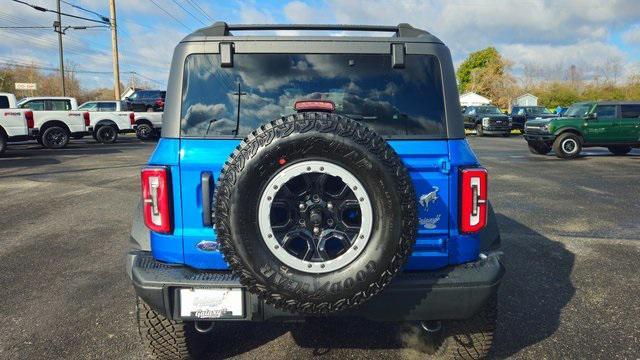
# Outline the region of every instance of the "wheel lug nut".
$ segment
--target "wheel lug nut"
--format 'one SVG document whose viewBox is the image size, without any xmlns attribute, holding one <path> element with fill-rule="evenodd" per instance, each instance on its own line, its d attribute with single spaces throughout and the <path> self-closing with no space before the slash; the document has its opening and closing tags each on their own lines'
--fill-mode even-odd
<svg viewBox="0 0 640 360">
<path fill-rule="evenodd" d="M 303 211 L 305 210 L 305 205 L 304 203 L 300 203 L 299 205 L 299 209 Z"/>
<path fill-rule="evenodd" d="M 314 202 L 318 202 L 320 201 L 320 197 L 316 194 L 317 195 L 313 195 L 313 200 Z"/>
<path fill-rule="evenodd" d="M 314 234 L 318 234 L 320 231 L 320 229 L 318 227 L 314 227 L 313 230 Z"/>
<path fill-rule="evenodd" d="M 328 204 L 327 202 L 327 207 L 329 210 L 333 209 L 333 205 L 330 201 Z"/>
</svg>

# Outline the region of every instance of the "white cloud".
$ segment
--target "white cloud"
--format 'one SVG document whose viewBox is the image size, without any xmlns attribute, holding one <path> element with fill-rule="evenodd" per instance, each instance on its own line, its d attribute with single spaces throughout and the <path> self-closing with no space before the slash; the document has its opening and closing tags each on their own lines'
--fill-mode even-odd
<svg viewBox="0 0 640 360">
<path fill-rule="evenodd" d="M 546 45 L 513 44 L 497 46 L 503 55 L 520 65 L 527 64 L 534 64 L 539 67 L 547 69 L 555 69 L 560 68 L 565 69 L 571 65 L 575 65 L 583 69 L 594 69 L 604 66 L 609 62 L 623 59 L 625 55 L 620 49 L 613 45 L 602 42 L 583 42 L 567 45 L 555 45 L 557 46 Z"/>
<path fill-rule="evenodd" d="M 622 38 L 624 42 L 630 45 L 635 46 L 633 45 L 640 46 L 640 24 L 636 24 L 622 34 Z"/>
<path fill-rule="evenodd" d="M 245 23 L 342 23 L 395 25 L 404 21 L 432 32 L 451 48 L 455 64 L 459 64 L 470 52 L 489 46 L 496 46 L 520 68 L 527 62 L 537 62 L 551 67 L 583 61 L 593 67 L 609 58 L 621 58 L 626 64 L 635 60 L 631 56 L 638 56 L 637 47 L 640 43 L 640 0 L 524 0 L 520 1 L 500 0 L 407 0 L 403 1 L 357 0 L 328 0 L 310 3 L 304 0 L 271 3 L 268 7 L 261 1 L 212 2 L 195 0 L 218 20 Z M 148 0 L 118 1 L 118 13 L 120 30 L 121 69 L 135 71 L 150 78 L 166 82 L 173 48 L 189 32 Z M 0 30 L 3 42 L 0 52 L 0 59 L 27 62 L 34 58 L 40 65 L 57 67 L 57 39 L 54 32 L 47 30 L 24 30 L 16 31 Z M 109 30 L 70 30 L 65 37 L 65 59 L 87 70 L 111 71 L 111 54 Z M 54 14 L 38 12 L 27 6 L 7 2 L 0 10 L 0 23 L 7 25 L 36 25 L 51 24 Z M 203 26 L 170 0 L 155 1 L 189 27 L 194 29 Z M 109 10 L 107 0 L 75 0 L 74 3 L 108 16 Z M 111 79 L 106 74 L 98 81 L 88 75 L 88 87 L 111 86 Z M 87 13 L 63 4 L 63 11 L 82 16 L 94 17 Z M 614 36 L 619 38 L 632 49 L 620 49 L 609 41 Z M 39 0 L 38 5 L 55 9 L 55 0 Z M 297 31 L 280 31 L 276 35 L 300 35 Z M 197 11 L 185 3 L 185 7 L 200 16 Z"/>
<path fill-rule="evenodd" d="M 342 23 L 394 25 L 403 22 L 428 30 L 443 40 L 451 49 L 455 63 L 459 64 L 470 52 L 489 46 L 496 46 L 521 69 L 524 63 L 535 63 L 545 67 L 557 67 L 561 65 L 580 64 L 593 68 L 598 67 L 609 59 L 621 59 L 626 63 L 628 54 L 608 41 L 613 33 L 632 27 L 623 37 L 626 42 L 640 43 L 640 0 L 616 0 L 604 2 L 600 0 L 533 0 L 521 1 L 499 0 L 450 0 L 445 2 L 433 0 L 423 1 L 414 0 L 396 1 L 328 0 L 322 9 L 315 9 L 315 13 L 333 14 L 333 22 Z M 291 22 L 316 22 L 309 11 L 304 11 L 308 6 L 295 0 L 285 7 L 285 13 Z"/>
</svg>

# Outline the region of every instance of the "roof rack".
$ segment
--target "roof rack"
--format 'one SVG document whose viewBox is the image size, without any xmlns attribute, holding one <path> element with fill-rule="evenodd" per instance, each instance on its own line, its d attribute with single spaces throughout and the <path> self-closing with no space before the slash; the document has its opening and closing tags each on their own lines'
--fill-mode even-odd
<svg viewBox="0 0 640 360">
<path fill-rule="evenodd" d="M 431 35 L 426 31 L 415 28 L 406 23 L 402 23 L 397 26 L 356 25 L 336 24 L 228 24 L 224 22 L 215 22 L 213 25 L 196 31 L 195 34 L 210 36 L 233 36 L 232 31 L 263 31 L 284 30 L 339 31 L 359 31 L 382 32 L 393 32 L 398 37 L 417 37 Z"/>
</svg>

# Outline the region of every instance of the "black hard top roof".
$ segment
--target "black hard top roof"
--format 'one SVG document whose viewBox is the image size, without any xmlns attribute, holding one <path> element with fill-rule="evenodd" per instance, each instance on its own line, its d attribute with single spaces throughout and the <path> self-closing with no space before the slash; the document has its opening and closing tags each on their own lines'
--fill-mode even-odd
<svg viewBox="0 0 640 360">
<path fill-rule="evenodd" d="M 372 32 L 389 32 L 394 34 L 390 38 L 365 36 L 364 38 L 385 40 L 395 38 L 413 38 L 412 41 L 442 43 L 442 41 L 428 32 L 424 30 L 416 28 L 406 23 L 402 23 L 396 26 L 364 25 L 324 24 L 228 24 L 224 22 L 215 22 L 213 25 L 199 29 L 194 32 L 183 39 L 182 42 L 201 41 L 205 41 L 209 37 L 219 38 L 222 37 L 232 37 L 237 38 L 240 36 L 234 36 L 232 31 L 250 31 L 254 32 L 261 31 L 287 30 L 308 31 L 349 31 Z M 296 36 L 277 36 L 275 37 L 286 39 L 295 39 Z M 334 36 L 324 36 L 333 40 L 340 39 L 340 37 Z"/>
</svg>

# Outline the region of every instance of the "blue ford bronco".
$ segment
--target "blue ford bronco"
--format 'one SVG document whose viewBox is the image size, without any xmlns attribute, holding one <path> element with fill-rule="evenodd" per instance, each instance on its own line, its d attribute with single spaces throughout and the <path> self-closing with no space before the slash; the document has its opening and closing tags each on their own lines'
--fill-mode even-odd
<svg viewBox="0 0 640 360">
<path fill-rule="evenodd" d="M 497 314 L 496 293 L 504 272 L 497 249 L 501 240 L 487 194 L 487 175 L 466 141 L 450 50 L 431 33 L 404 24 L 392 26 L 312 25 L 230 25 L 220 22 L 187 35 L 175 48 L 167 91 L 161 139 L 141 174 L 142 196 L 133 224 L 127 270 L 137 294 L 137 325 L 151 355 L 165 359 L 195 359 L 207 344 L 208 331 L 231 321 L 304 321 L 309 318 L 346 316 L 403 323 L 420 332 L 426 354 L 464 359 L 483 358 L 490 351 Z M 304 30 L 316 36 L 264 36 L 264 30 Z M 332 36 L 330 32 L 389 32 L 391 36 Z"/>
</svg>

